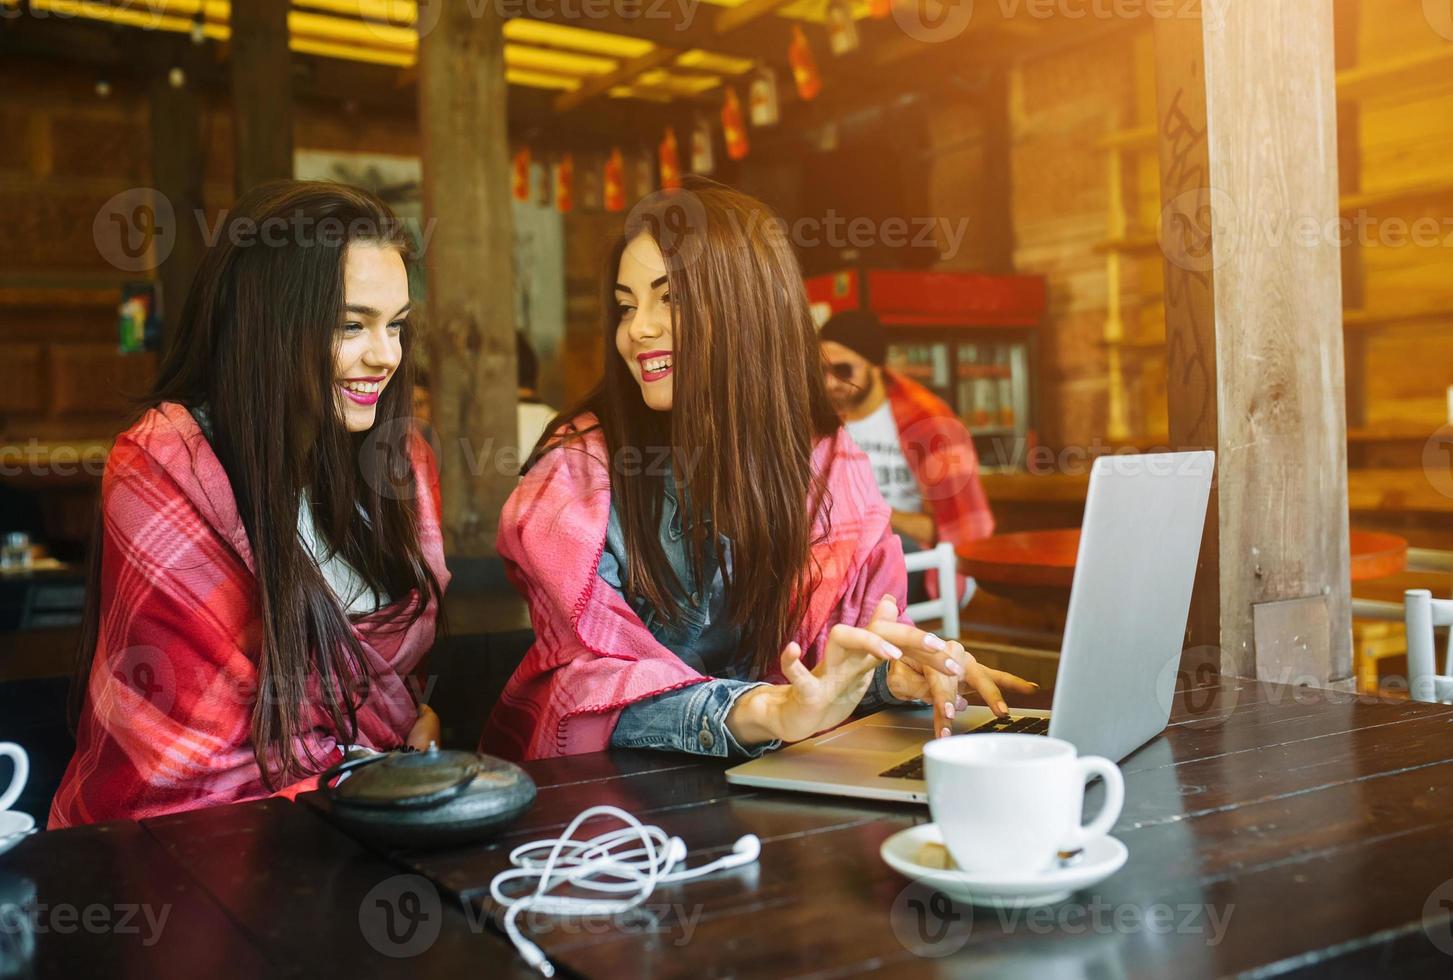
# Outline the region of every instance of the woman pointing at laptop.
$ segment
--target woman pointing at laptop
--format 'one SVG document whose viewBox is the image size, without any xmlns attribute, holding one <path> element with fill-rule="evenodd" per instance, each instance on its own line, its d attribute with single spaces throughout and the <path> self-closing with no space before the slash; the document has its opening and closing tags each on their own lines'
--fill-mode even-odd
<svg viewBox="0 0 1453 980">
<path fill-rule="evenodd" d="M 667 749 L 719 756 L 748 757 L 838 725 L 856 709 L 930 700 L 941 735 L 971 689 L 999 714 L 1008 713 L 1000 690 L 1032 691 L 1035 685 L 979 664 L 961 646 L 916 629 L 902 616 L 906 579 L 901 548 L 865 457 L 845 433 L 824 389 L 819 352 L 798 265 L 774 215 L 747 195 L 699 179 L 638 206 L 611 255 L 605 289 L 605 374 L 593 391 L 548 426 L 502 516 L 498 545 L 512 579 L 529 602 L 537 641 L 511 679 L 484 733 L 483 748 L 513 758 L 537 758 L 623 747 Z"/>
</svg>

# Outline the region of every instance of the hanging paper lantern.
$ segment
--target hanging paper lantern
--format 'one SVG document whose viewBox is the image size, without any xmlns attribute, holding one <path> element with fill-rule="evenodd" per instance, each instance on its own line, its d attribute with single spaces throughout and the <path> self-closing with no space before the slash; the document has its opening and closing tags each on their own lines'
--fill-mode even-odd
<svg viewBox="0 0 1453 980">
<path fill-rule="evenodd" d="M 604 209 L 609 212 L 617 212 L 625 210 L 626 203 L 624 163 L 620 150 L 613 147 L 604 165 Z"/>
<path fill-rule="evenodd" d="M 661 175 L 661 187 L 666 188 L 679 188 L 681 184 L 681 169 L 677 139 L 673 128 L 668 126 L 665 131 L 663 139 L 659 147 L 659 160 Z"/>
<path fill-rule="evenodd" d="M 643 151 L 633 155 L 632 177 L 633 179 L 632 200 L 639 201 L 650 195 L 655 189 L 655 181 L 651 153 Z"/>
<path fill-rule="evenodd" d="M 560 213 L 568 213 L 572 211 L 574 202 L 573 193 L 573 155 L 566 151 L 553 166 L 554 186 L 554 196 L 556 208 Z"/>
<path fill-rule="evenodd" d="M 514 154 L 512 172 L 512 195 L 515 200 L 523 202 L 529 201 L 531 197 L 530 182 L 530 152 L 528 147 L 523 147 Z"/>
<path fill-rule="evenodd" d="M 751 124 L 756 127 L 774 126 L 780 119 L 776 74 L 772 69 L 762 66 L 757 69 L 749 86 L 748 95 L 749 113 Z"/>
<path fill-rule="evenodd" d="M 700 174 L 710 174 L 714 169 L 714 154 L 713 137 L 709 124 L 703 119 L 698 119 L 693 128 L 691 139 L 691 168 L 693 172 Z"/>
<path fill-rule="evenodd" d="M 727 87 L 721 116 L 728 157 L 734 160 L 742 160 L 749 153 L 749 141 L 739 99 L 734 89 Z"/>
<path fill-rule="evenodd" d="M 869 16 L 873 19 L 881 20 L 890 17 L 892 13 L 892 0 L 868 0 L 868 10 Z"/>
<path fill-rule="evenodd" d="M 810 45 L 800 25 L 793 25 L 788 54 L 797 90 L 800 98 L 807 102 L 813 99 L 821 92 L 821 80 Z"/>
<path fill-rule="evenodd" d="M 841 56 L 858 49 L 860 41 L 851 7 L 846 0 L 832 0 L 827 10 L 826 25 L 831 52 L 836 56 Z"/>
<path fill-rule="evenodd" d="M 603 162 L 594 154 L 588 154 L 582 164 L 580 179 L 577 188 L 579 205 L 582 211 L 600 211 L 604 204 L 603 173 L 604 169 Z"/>
</svg>

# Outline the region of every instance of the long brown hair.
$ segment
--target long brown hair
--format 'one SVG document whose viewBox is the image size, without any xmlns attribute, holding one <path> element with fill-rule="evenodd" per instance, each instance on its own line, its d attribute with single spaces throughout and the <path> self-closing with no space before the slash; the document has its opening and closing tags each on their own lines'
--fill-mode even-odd
<svg viewBox="0 0 1453 980">
<path fill-rule="evenodd" d="M 301 760 L 293 747 L 306 733 L 309 681 L 317 678 L 326 714 L 339 738 L 356 739 L 358 708 L 368 696 L 369 676 L 364 653 L 346 612 L 298 534 L 300 497 L 306 490 L 323 543 L 352 566 L 372 593 L 390 596 L 393 605 L 376 613 L 383 628 L 406 630 L 442 592 L 420 549 L 413 469 L 407 444 L 412 432 L 412 327 L 401 330 L 402 361 L 377 403 L 375 426 L 369 433 L 349 433 L 334 404 L 335 353 L 345 305 L 344 262 L 350 243 L 390 246 L 410 259 L 410 239 L 400 219 L 374 194 L 337 183 L 285 180 L 260 185 L 241 196 L 220 226 L 217 243 L 206 252 L 186 297 L 178 328 L 141 410 L 172 402 L 207 411 L 210 445 L 226 471 L 254 558 L 261 625 L 257 654 L 258 690 L 250 721 L 254 753 L 269 787 L 323 767 L 307 750 Z M 83 699 L 101 624 L 99 576 L 103 536 L 97 535 L 83 631 L 77 699 Z"/>
<path fill-rule="evenodd" d="M 681 615 L 672 591 L 680 591 L 659 540 L 665 470 L 650 465 L 655 449 L 668 447 L 684 526 L 692 527 L 688 548 L 696 580 L 710 582 L 716 568 L 705 568 L 709 534 L 721 534 L 730 541 L 731 563 L 723 568 L 732 622 L 742 630 L 742 651 L 760 677 L 769 672 L 783 646 L 799 626 L 820 575 L 811 560 L 814 519 L 828 506 L 826 471 L 814 476 L 811 457 L 817 440 L 834 434 L 842 425 L 827 396 L 822 376 L 822 360 L 799 266 L 777 217 L 762 201 L 703 178 L 688 178 L 682 190 L 658 192 L 633 211 L 606 265 L 602 293 L 605 376 L 579 403 L 561 413 L 531 454 L 531 463 L 554 445 L 548 433 L 586 411 L 596 414 L 609 452 L 613 504 L 620 514 L 629 561 L 627 591 L 646 600 L 668 620 Z M 673 315 L 673 406 L 669 415 L 650 410 L 614 342 L 621 314 L 613 295 L 620 259 L 628 244 L 643 233 L 655 240 L 665 258 Z"/>
</svg>

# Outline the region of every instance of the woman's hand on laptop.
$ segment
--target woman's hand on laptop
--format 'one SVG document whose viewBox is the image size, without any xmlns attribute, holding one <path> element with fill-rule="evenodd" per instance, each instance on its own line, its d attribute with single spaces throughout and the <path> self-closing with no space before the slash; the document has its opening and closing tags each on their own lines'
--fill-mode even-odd
<svg viewBox="0 0 1453 980">
<path fill-rule="evenodd" d="M 872 631 L 840 623 L 829 630 L 823 653 L 811 670 L 803 663 L 800 644 L 791 641 L 780 655 L 780 670 L 789 683 L 762 685 L 739 697 L 725 721 L 734 738 L 744 745 L 779 740 L 790 743 L 811 737 L 844 721 L 860 703 L 879 664 L 904 656 L 893 644 Z"/>
<path fill-rule="evenodd" d="M 896 600 L 886 595 L 879 603 L 869 629 L 893 643 L 903 651 L 904 656 L 890 665 L 887 678 L 890 694 L 902 700 L 928 701 L 934 707 L 934 732 L 941 737 L 951 733 L 950 723 L 957 712 L 968 707 L 964 694 L 974 691 L 1000 717 L 1009 713 L 1000 687 L 1015 693 L 1030 694 L 1039 686 L 1007 672 L 983 666 L 957 641 L 948 641 L 898 622 Z"/>
</svg>

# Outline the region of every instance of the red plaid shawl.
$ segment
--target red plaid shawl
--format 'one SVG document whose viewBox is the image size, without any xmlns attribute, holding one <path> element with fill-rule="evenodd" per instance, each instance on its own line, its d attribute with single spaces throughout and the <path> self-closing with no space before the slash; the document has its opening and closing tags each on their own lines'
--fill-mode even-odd
<svg viewBox="0 0 1453 980">
<path fill-rule="evenodd" d="M 259 623 L 252 554 L 225 471 L 187 409 L 169 402 L 149 412 L 115 442 L 101 486 L 104 523 L 101 580 L 101 626 L 76 748 L 50 812 L 50 828 L 114 819 L 133 819 L 268 796 L 253 751 L 249 722 L 257 684 L 256 645 Z M 416 719 L 416 703 L 404 680 L 433 643 L 437 610 L 430 608 L 405 632 L 389 626 L 393 616 L 412 611 L 417 595 L 354 623 L 371 672 L 371 694 L 358 713 L 357 743 L 379 748 L 398 747 Z M 413 448 L 423 552 L 441 585 L 448 584 L 438 520 L 437 475 L 421 438 Z M 329 730 L 326 713 L 318 706 L 303 718 L 306 735 L 295 744 L 325 765 L 340 758 L 339 734 Z M 287 797 L 314 786 L 315 776 L 280 790 Z"/>
<path fill-rule="evenodd" d="M 950 408 L 924 386 L 888 370 L 883 371 L 886 392 L 898 431 L 902 450 L 919 485 L 922 498 L 929 507 L 940 539 L 958 546 L 992 535 L 996 524 L 979 478 L 979 461 L 970 433 Z M 935 572 L 927 576 L 930 593 L 937 596 Z M 960 596 L 967 580 L 959 576 Z M 929 547 L 936 542 L 921 542 Z"/>
<path fill-rule="evenodd" d="M 537 640 L 508 683 L 483 735 L 483 749 L 513 759 L 532 759 L 598 751 L 607 748 L 620 712 L 631 703 L 707 680 L 658 643 L 617 591 L 603 584 L 596 572 L 605 542 L 611 496 L 604 437 L 596 429 L 568 448 L 550 451 L 530 470 L 505 506 L 497 544 L 510 578 L 528 601 Z M 818 471 L 834 456 L 829 483 L 831 506 L 830 526 L 818 525 L 820 541 L 812 550 L 823 575 L 797 637 L 809 666 L 817 662 L 830 627 L 841 621 L 862 626 L 884 594 L 893 594 L 903 608 L 907 586 L 900 544 L 888 527 L 889 512 L 878 491 L 865 456 L 843 432 L 820 442 L 813 455 Z M 587 415 L 577 421 L 583 430 L 595 421 Z"/>
</svg>

